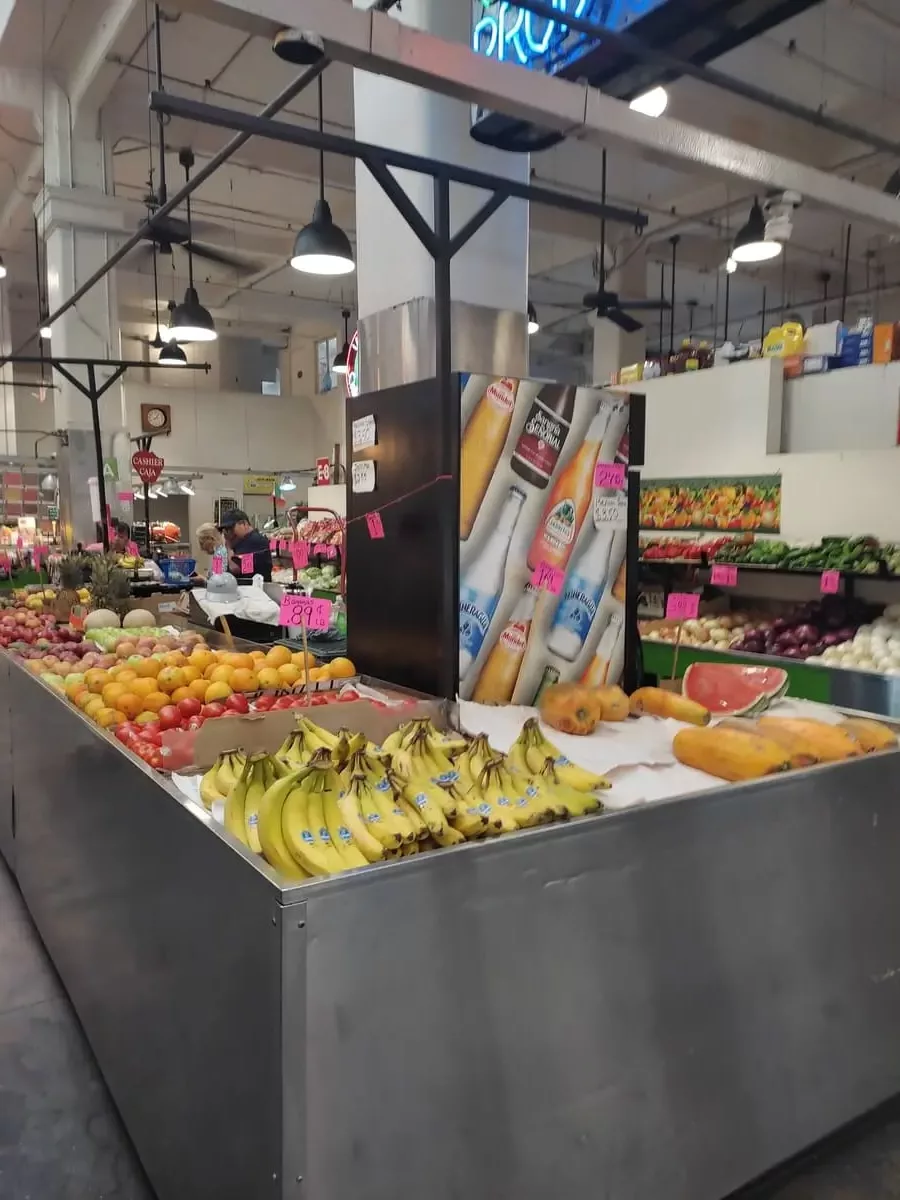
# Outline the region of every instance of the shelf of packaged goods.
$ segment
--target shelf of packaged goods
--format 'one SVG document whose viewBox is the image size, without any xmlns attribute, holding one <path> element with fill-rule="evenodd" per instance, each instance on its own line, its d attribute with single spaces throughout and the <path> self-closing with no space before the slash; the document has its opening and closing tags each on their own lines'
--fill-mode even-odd
<svg viewBox="0 0 900 1200">
<path fill-rule="evenodd" d="M 750 666 L 776 666 L 785 670 L 789 678 L 788 696 L 900 718 L 900 677 L 885 676 L 875 672 L 850 670 L 831 666 L 815 659 L 803 660 L 788 659 L 778 656 L 750 654 L 732 650 L 714 650 L 696 646 L 679 645 L 676 669 L 675 644 L 642 638 L 644 671 L 665 679 L 671 678 L 675 668 L 679 679 L 693 662 L 732 663 Z"/>
</svg>

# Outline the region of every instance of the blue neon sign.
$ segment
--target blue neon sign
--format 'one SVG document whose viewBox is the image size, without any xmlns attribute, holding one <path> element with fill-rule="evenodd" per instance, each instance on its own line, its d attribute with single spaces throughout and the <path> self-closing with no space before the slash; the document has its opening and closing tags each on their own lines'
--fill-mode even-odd
<svg viewBox="0 0 900 1200">
<path fill-rule="evenodd" d="M 472 44 L 475 52 L 498 61 L 507 61 L 553 75 L 575 61 L 597 45 L 600 37 L 593 39 L 568 27 L 563 19 L 557 21 L 545 19 L 504 0 L 494 12 L 485 13 L 482 5 L 477 5 Z M 668 0 L 548 0 L 563 18 L 566 14 L 596 23 L 599 33 L 603 28 L 622 29 L 663 5 Z"/>
</svg>

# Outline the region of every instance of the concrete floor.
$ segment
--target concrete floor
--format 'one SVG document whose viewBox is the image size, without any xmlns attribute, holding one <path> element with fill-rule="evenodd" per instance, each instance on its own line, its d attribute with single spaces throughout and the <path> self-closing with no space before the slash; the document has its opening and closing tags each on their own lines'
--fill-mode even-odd
<svg viewBox="0 0 900 1200">
<path fill-rule="evenodd" d="M 154 1195 L 110 1099 L 88 1045 L 12 879 L 0 859 L 0 1199 L 5 1200 L 154 1200 Z M 893 1105 L 877 1118 L 842 1135 L 779 1178 L 743 1191 L 730 1200 L 900 1200 L 900 1105 Z"/>
</svg>

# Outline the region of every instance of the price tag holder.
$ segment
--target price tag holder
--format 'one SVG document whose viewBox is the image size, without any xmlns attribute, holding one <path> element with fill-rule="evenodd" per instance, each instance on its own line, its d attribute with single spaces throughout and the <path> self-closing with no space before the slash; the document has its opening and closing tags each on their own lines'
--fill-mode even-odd
<svg viewBox="0 0 900 1200">
<path fill-rule="evenodd" d="M 666 619 L 673 620 L 692 620 L 698 617 L 699 611 L 700 597 L 699 593 L 669 593 L 666 604 Z"/>
<path fill-rule="evenodd" d="M 213 575 L 219 575 L 223 573 L 224 566 L 223 559 L 217 555 L 213 557 L 211 564 L 211 570 Z"/>
<path fill-rule="evenodd" d="M 831 595 L 838 594 L 840 589 L 841 575 L 839 571 L 835 570 L 828 570 L 821 573 L 820 584 L 820 593 L 824 595 Z"/>
<path fill-rule="evenodd" d="M 279 616 L 280 624 L 284 626 L 305 626 L 309 630 L 327 630 L 330 623 L 332 603 L 328 600 L 289 593 L 285 593 L 282 598 Z"/>
<path fill-rule="evenodd" d="M 625 487 L 626 479 L 626 470 L 624 464 L 618 463 L 597 463 L 594 476 L 594 486 L 600 488 L 620 489 Z"/>
<path fill-rule="evenodd" d="M 292 562 L 295 569 L 301 569 L 307 567 L 309 559 L 308 554 L 308 543 L 304 542 L 295 542 L 291 544 L 291 552 Z"/>
<path fill-rule="evenodd" d="M 366 515 L 367 526 L 370 538 L 375 539 L 380 539 L 385 537 L 381 515 L 377 512 L 371 512 Z"/>
<path fill-rule="evenodd" d="M 711 573 L 710 582 L 714 585 L 726 587 L 735 587 L 738 582 L 738 566 L 722 564 L 714 564 L 711 569 Z"/>
<path fill-rule="evenodd" d="M 242 576 L 247 575 L 253 575 L 254 571 L 254 553 L 246 553 L 240 555 L 240 566 Z"/>
<path fill-rule="evenodd" d="M 565 573 L 542 560 L 534 571 L 530 581 L 532 586 L 538 589 L 542 589 L 558 596 L 562 590 Z"/>
</svg>

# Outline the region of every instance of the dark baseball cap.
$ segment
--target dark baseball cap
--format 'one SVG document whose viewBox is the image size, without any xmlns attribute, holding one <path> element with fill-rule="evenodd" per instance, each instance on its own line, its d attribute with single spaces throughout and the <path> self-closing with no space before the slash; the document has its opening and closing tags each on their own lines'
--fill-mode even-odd
<svg viewBox="0 0 900 1200">
<path fill-rule="evenodd" d="M 242 522 L 249 523 L 248 515 L 243 510 L 237 509 L 231 509 L 222 515 L 218 527 L 220 531 L 234 527 L 238 523 Z"/>
</svg>

